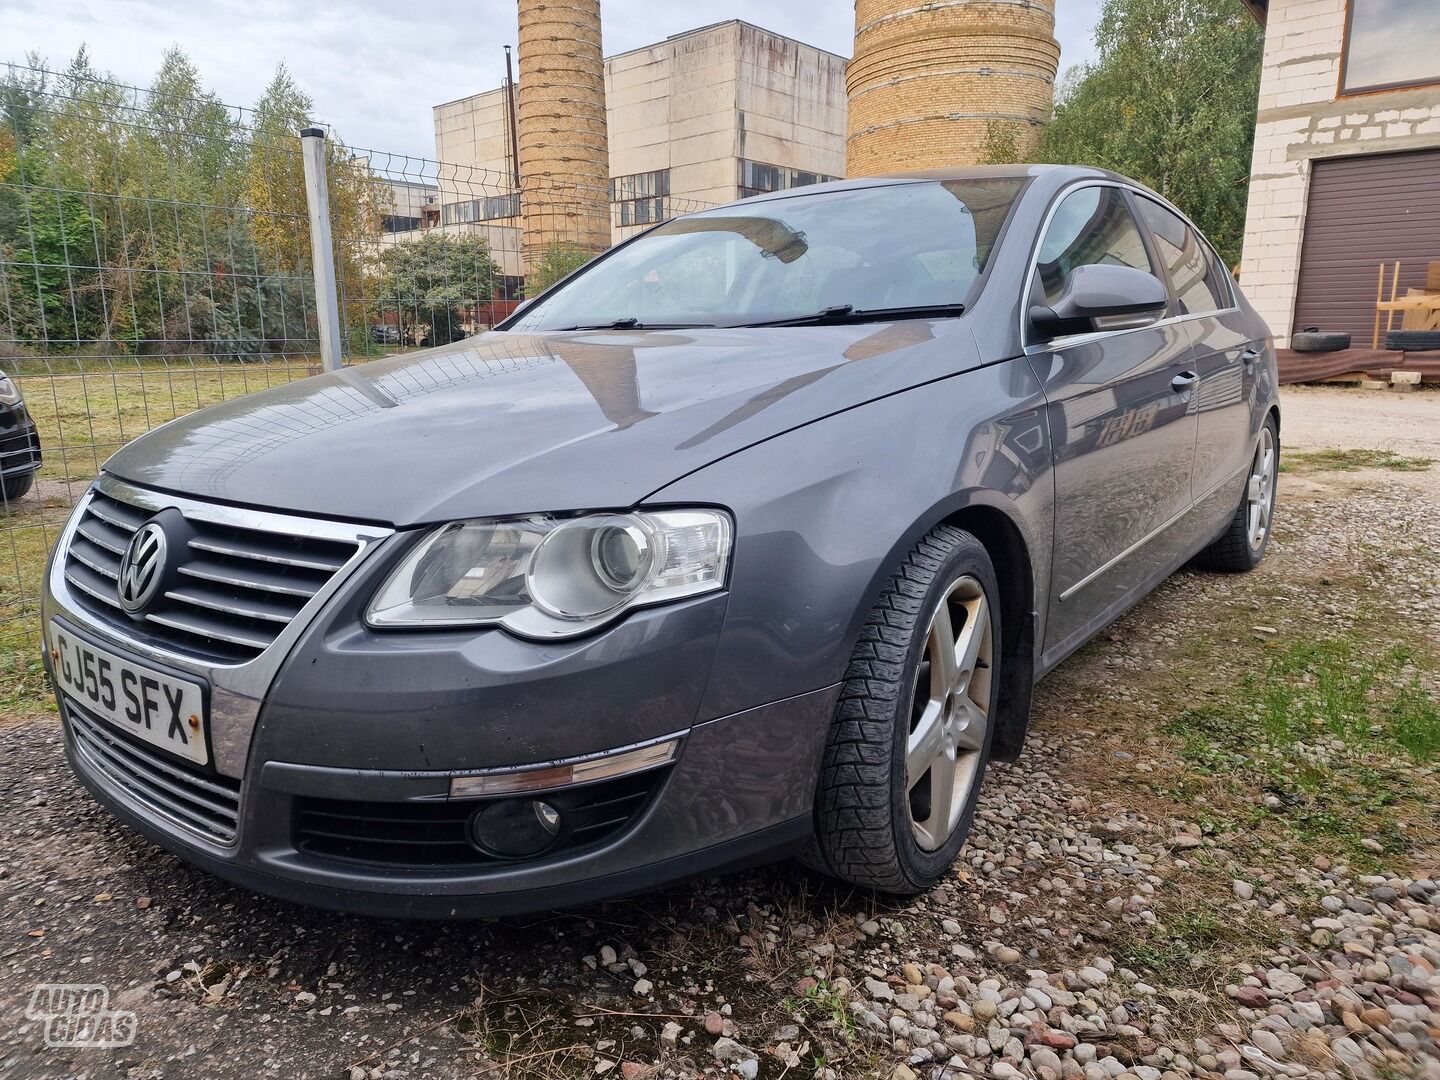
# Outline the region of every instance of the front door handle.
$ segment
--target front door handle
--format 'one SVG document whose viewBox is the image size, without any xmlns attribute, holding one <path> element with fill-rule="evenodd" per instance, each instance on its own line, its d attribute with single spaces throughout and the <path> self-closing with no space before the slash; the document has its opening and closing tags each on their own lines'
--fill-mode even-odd
<svg viewBox="0 0 1440 1080">
<path fill-rule="evenodd" d="M 1199 380 L 1198 373 L 1186 371 L 1174 377 L 1171 384 L 1172 392 L 1184 396 L 1190 392 Z"/>
<path fill-rule="evenodd" d="M 1245 367 L 1253 367 L 1263 354 L 1260 349 L 1253 347 L 1248 347 L 1240 353 L 1240 359 Z"/>
</svg>

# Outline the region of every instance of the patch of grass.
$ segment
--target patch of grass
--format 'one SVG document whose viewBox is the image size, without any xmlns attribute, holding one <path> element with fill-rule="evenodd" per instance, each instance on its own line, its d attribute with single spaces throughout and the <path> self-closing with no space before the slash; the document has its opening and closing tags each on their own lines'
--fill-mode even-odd
<svg viewBox="0 0 1440 1080">
<path fill-rule="evenodd" d="M 45 458 L 39 477 L 88 481 L 107 457 L 126 442 L 163 423 L 196 409 L 309 375 L 313 365 L 309 357 L 286 357 L 251 363 L 228 362 L 206 357 L 145 356 L 102 360 L 60 357 L 31 358 L 7 363 L 7 371 L 20 387 L 40 435 Z"/>
<path fill-rule="evenodd" d="M 1273 934 L 1242 921 L 1237 921 L 1233 912 L 1222 911 L 1207 903 L 1164 912 L 1165 918 L 1153 926 L 1148 934 L 1119 937 L 1112 944 L 1116 957 L 1127 966 L 1143 969 L 1182 983 L 1194 980 L 1194 973 L 1211 968 L 1219 970 L 1225 966 L 1224 957 L 1235 952 L 1253 952 L 1268 946 L 1273 941 Z"/>
<path fill-rule="evenodd" d="M 1278 820 L 1304 840 L 1332 842 L 1359 864 L 1374 864 L 1377 855 L 1400 855 L 1410 846 L 1402 823 L 1427 820 L 1422 804 L 1429 798 L 1414 781 L 1440 754 L 1440 707 L 1425 660 L 1407 644 L 1374 644 L 1361 638 L 1318 638 L 1280 644 L 1263 671 L 1246 675 L 1235 688 L 1182 712 L 1162 729 L 1178 740 L 1180 757 L 1201 771 L 1201 780 L 1190 788 L 1217 788 L 1228 793 L 1237 810 L 1232 824 L 1263 828 L 1265 816 Z"/>
<path fill-rule="evenodd" d="M 1290 472 L 1297 465 L 1307 467 L 1316 471 L 1336 471 L 1351 472 L 1367 468 L 1373 468 L 1401 472 L 1427 471 L 1434 463 L 1434 458 L 1403 456 L 1391 451 L 1368 449 L 1324 449 L 1316 451 L 1290 451 L 1285 456 L 1281 471 Z"/>
</svg>

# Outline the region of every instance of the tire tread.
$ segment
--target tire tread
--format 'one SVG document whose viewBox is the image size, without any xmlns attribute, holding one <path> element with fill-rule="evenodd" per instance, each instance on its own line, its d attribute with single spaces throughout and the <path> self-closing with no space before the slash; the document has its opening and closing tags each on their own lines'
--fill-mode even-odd
<svg viewBox="0 0 1440 1080">
<path fill-rule="evenodd" d="M 861 631 L 846 670 L 822 766 L 816 802 L 816 840 L 803 858 L 816 868 L 856 885 L 897 893 L 913 893 L 923 886 L 908 875 L 896 847 L 891 803 L 893 724 L 908 692 L 905 681 L 911 638 L 925 613 L 924 602 L 934 580 L 958 548 L 972 545 L 985 553 L 973 536 L 955 527 L 941 525 L 927 534 L 905 558 L 883 591 Z"/>
</svg>

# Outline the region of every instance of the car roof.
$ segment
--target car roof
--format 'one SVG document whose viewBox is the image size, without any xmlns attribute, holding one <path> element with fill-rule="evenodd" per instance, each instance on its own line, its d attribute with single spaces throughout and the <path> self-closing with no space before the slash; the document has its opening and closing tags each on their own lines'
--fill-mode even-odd
<svg viewBox="0 0 1440 1080">
<path fill-rule="evenodd" d="M 762 194 L 740 201 L 751 203 L 886 186 L 896 186 L 925 181 L 935 182 L 1006 178 L 1046 180 L 1049 187 L 1058 188 L 1072 181 L 1082 179 L 1108 179 L 1146 190 L 1146 186 L 1125 176 L 1100 168 L 1085 166 L 1049 164 L 1004 164 L 963 166 L 902 172 L 871 177 L 844 179 Z"/>
</svg>

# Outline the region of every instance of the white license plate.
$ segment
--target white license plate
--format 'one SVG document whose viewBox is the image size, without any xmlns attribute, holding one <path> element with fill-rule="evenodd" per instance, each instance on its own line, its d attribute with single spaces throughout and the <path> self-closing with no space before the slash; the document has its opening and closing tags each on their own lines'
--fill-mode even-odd
<svg viewBox="0 0 1440 1080">
<path fill-rule="evenodd" d="M 53 659 L 56 678 L 63 692 L 88 711 L 137 738 L 203 766 L 209 761 L 205 732 L 204 697 L 202 685 L 177 678 L 92 645 L 67 631 L 60 623 L 50 623 L 50 644 L 57 654 Z"/>
</svg>

